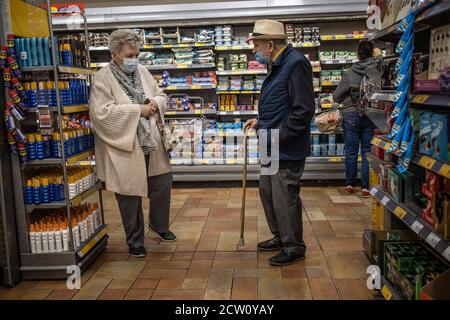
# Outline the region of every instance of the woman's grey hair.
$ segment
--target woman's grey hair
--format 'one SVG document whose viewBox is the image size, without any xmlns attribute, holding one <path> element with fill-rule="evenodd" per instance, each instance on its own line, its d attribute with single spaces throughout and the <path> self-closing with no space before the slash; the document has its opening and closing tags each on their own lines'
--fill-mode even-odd
<svg viewBox="0 0 450 320">
<path fill-rule="evenodd" d="M 123 45 L 127 44 L 133 47 L 140 47 L 142 41 L 140 36 L 134 31 L 130 29 L 119 29 L 112 32 L 109 37 L 108 46 L 110 51 L 116 53 L 120 51 Z"/>
</svg>

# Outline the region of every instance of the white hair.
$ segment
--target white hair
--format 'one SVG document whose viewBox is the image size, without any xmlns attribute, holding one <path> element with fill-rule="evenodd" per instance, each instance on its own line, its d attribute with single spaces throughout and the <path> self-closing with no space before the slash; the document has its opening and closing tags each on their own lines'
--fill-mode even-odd
<svg viewBox="0 0 450 320">
<path fill-rule="evenodd" d="M 134 31 L 130 29 L 119 29 L 112 32 L 109 37 L 108 44 L 109 50 L 116 53 L 120 51 L 123 45 L 127 44 L 133 47 L 140 47 L 142 41 L 139 35 Z"/>
</svg>

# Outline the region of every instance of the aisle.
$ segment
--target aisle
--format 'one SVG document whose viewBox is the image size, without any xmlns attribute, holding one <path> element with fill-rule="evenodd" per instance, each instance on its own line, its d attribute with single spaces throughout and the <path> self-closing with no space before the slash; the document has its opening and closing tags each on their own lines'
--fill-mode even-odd
<svg viewBox="0 0 450 320">
<path fill-rule="evenodd" d="M 105 211 L 110 238 L 107 250 L 82 276 L 82 288 L 78 291 L 65 290 L 65 281 L 23 281 L 14 289 L 0 289 L 0 299 L 373 299 L 372 293 L 366 287 L 366 269 L 369 263 L 362 250 L 362 231 L 370 225 L 370 200 L 343 194 L 343 188 L 305 187 L 302 191 L 303 202 L 307 212 L 304 216 L 304 236 L 308 248 L 306 260 L 287 267 L 271 267 L 266 260 L 275 253 L 259 253 L 255 251 L 257 241 L 266 240 L 270 235 L 256 188 L 249 189 L 247 197 L 245 247 L 237 249 L 239 234 L 239 221 L 241 188 L 174 189 L 171 210 L 171 230 L 179 237 L 176 243 L 161 243 L 151 231 L 146 234 L 146 246 L 149 253 L 145 259 L 132 258 L 128 254 L 115 198 L 112 193 L 105 193 Z"/>
</svg>

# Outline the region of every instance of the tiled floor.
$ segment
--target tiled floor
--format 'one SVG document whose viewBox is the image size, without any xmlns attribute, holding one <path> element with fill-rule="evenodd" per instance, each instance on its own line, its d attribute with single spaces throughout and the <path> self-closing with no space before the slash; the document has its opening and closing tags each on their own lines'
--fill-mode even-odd
<svg viewBox="0 0 450 320">
<path fill-rule="evenodd" d="M 355 195 L 345 195 L 340 187 L 303 187 L 301 194 L 306 212 L 304 216 L 304 238 L 308 247 L 306 260 L 286 267 L 271 267 L 267 259 L 275 253 L 256 253 L 256 242 L 268 239 L 271 235 L 267 226 L 257 189 L 253 188 L 247 190 L 245 233 L 245 247 L 238 247 L 241 188 L 174 189 L 170 215 L 171 229 L 179 239 L 174 243 L 161 243 L 152 231 L 146 234 L 146 247 L 149 252 L 146 258 L 141 259 L 129 257 L 115 197 L 110 193 L 104 193 L 106 221 L 110 238 L 107 249 L 82 275 L 82 289 L 77 291 L 66 290 L 65 281 L 23 281 L 12 289 L 0 289 L 0 299 L 156 299 L 185 299 L 189 300 L 206 299 L 373 299 L 373 293 L 366 288 L 366 269 L 369 263 L 362 250 L 362 231 L 370 225 L 370 199 L 362 199 Z M 148 201 L 144 201 L 144 209 L 148 208 Z"/>
</svg>

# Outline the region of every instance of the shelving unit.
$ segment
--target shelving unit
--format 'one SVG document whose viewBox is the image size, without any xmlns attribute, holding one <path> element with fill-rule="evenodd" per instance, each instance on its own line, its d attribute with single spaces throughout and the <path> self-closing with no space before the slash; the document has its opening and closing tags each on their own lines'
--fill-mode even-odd
<svg viewBox="0 0 450 320">
<path fill-rule="evenodd" d="M 88 159 L 94 156 L 94 150 L 92 149 L 70 156 L 66 156 L 64 145 L 69 142 L 63 138 L 60 142 L 59 150 L 62 158 L 52 158 L 21 162 L 16 154 L 11 154 L 12 174 L 14 189 L 15 207 L 21 265 L 20 270 L 23 279 L 67 279 L 67 266 L 76 265 L 83 271 L 99 256 L 106 246 L 108 237 L 103 215 L 102 183 L 98 182 L 90 188 L 70 199 L 69 189 L 68 170 L 70 166 L 79 166 L 84 161 L 90 161 L 89 165 L 92 166 L 96 163 Z M 57 65 L 57 47 L 51 46 L 51 66 L 21 68 L 22 74 L 28 74 L 33 78 L 44 78 L 51 79 L 55 82 L 56 106 L 47 108 L 56 119 L 53 130 L 59 133 L 60 137 L 64 137 L 63 115 L 65 115 L 89 111 L 88 104 L 70 105 L 62 105 L 62 97 L 59 86 L 61 75 L 75 75 L 79 78 L 83 77 L 90 82 L 93 71 L 88 68 L 69 67 L 62 65 Z M 63 209 L 67 218 L 69 239 L 68 246 L 63 252 L 43 253 L 32 253 L 29 231 L 29 227 L 32 221 L 39 217 L 39 213 L 46 209 L 45 213 L 51 215 L 53 209 Z M 38 204 L 25 204 L 24 191 L 23 187 L 27 176 L 35 170 L 45 167 L 61 168 L 64 187 L 64 200 Z M 73 227 L 71 221 L 71 207 L 81 205 L 84 200 L 98 193 L 99 212 L 100 216 L 96 230 L 91 230 L 92 234 L 80 246 L 76 247 L 73 235 Z M 42 14 L 39 18 L 29 14 L 26 18 L 37 24 L 42 24 L 41 18 L 45 15 L 48 20 L 48 30 L 41 37 L 56 38 L 53 29 L 53 16 L 49 0 L 46 0 L 45 7 L 36 7 L 32 4 L 27 4 Z M 28 130 L 35 130 L 37 122 L 33 114 L 38 112 L 37 108 L 28 108 L 25 113 L 26 121 L 16 123 L 16 128 L 20 128 L 24 132 Z M 86 49 L 89 45 L 86 18 L 83 13 L 72 13 L 72 15 L 80 15 L 84 21 L 84 30 L 83 35 L 86 39 Z M 89 52 L 87 48 L 86 65 L 89 65 Z M 6 32 L 12 32 L 12 27 L 8 26 Z"/>
</svg>

